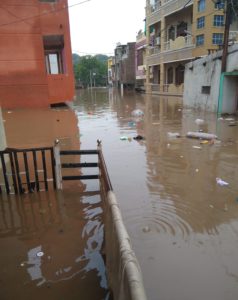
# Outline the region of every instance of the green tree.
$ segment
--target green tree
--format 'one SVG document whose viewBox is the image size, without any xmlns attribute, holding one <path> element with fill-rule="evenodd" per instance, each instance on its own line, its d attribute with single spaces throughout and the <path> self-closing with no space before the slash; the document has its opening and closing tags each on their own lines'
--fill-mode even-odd
<svg viewBox="0 0 238 300">
<path fill-rule="evenodd" d="M 106 85 L 107 73 L 107 60 L 103 62 L 99 60 L 96 56 L 84 56 L 83 58 L 82 56 L 78 65 L 75 69 L 76 69 L 76 76 L 80 76 L 79 77 L 80 82 L 86 87 L 89 86 L 104 86 Z"/>
</svg>

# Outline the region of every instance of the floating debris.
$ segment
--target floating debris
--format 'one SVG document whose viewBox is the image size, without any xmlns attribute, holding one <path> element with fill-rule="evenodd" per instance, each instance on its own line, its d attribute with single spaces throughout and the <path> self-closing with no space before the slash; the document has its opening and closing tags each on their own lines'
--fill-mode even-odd
<svg viewBox="0 0 238 300">
<path fill-rule="evenodd" d="M 38 257 L 40 257 L 44 256 L 44 252 L 40 251 L 36 253 L 37 258 Z"/>
<path fill-rule="evenodd" d="M 143 111 L 139 109 L 136 109 L 132 111 L 131 115 L 136 117 L 140 116 L 144 116 L 144 112 Z"/>
<path fill-rule="evenodd" d="M 216 181 L 218 185 L 223 186 L 227 186 L 230 184 L 228 182 L 224 181 L 220 178 L 216 178 Z"/>
<path fill-rule="evenodd" d="M 145 226 L 142 230 L 144 230 L 142 231 L 146 233 L 151 231 L 151 228 L 149 226 Z"/>
<path fill-rule="evenodd" d="M 206 140 L 210 140 L 217 139 L 217 136 L 214 134 L 207 133 L 201 132 L 188 132 L 186 136 L 189 138 L 202 139 Z"/>
<path fill-rule="evenodd" d="M 193 146 L 194 149 L 202 149 L 202 147 L 200 146 Z"/>
<path fill-rule="evenodd" d="M 128 140 L 128 137 L 126 136 L 122 136 L 121 135 L 120 140 Z"/>
<path fill-rule="evenodd" d="M 132 138 L 135 140 L 144 140 L 146 138 L 142 137 L 144 136 L 138 135 L 137 136 Z"/>
<path fill-rule="evenodd" d="M 202 125 L 206 122 L 202 119 L 196 119 L 195 122 L 197 125 Z"/>
<path fill-rule="evenodd" d="M 174 132 L 168 132 L 167 134 L 169 138 L 179 138 L 180 136 L 180 134 L 176 132 L 172 133 Z"/>
<path fill-rule="evenodd" d="M 129 123 L 128 121 L 128 126 L 133 127 L 137 124 L 136 123 L 132 121 L 130 121 Z"/>
<path fill-rule="evenodd" d="M 199 143 L 201 144 L 208 144 L 210 142 L 208 140 L 204 140 Z"/>
</svg>

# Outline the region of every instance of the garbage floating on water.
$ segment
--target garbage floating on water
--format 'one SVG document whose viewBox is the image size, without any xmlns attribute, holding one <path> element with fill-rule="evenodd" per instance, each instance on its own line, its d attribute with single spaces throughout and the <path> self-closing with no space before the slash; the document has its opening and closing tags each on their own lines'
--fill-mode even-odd
<svg viewBox="0 0 238 300">
<path fill-rule="evenodd" d="M 132 138 L 135 140 L 144 140 L 146 138 L 142 137 L 144 136 L 138 135 L 137 136 Z"/>
<path fill-rule="evenodd" d="M 139 109 L 136 109 L 132 111 L 131 115 L 136 117 L 140 116 L 144 116 L 144 112 L 143 111 Z"/>
<path fill-rule="evenodd" d="M 128 126 L 133 127 L 137 124 L 136 123 L 132 121 L 130 121 L 129 123 L 128 121 Z"/>
<path fill-rule="evenodd" d="M 142 230 L 144 230 L 142 231 L 146 233 L 151 231 L 150 227 L 149 226 L 145 226 Z"/>
<path fill-rule="evenodd" d="M 202 147 L 200 146 L 193 146 L 194 149 L 202 149 Z"/>
<path fill-rule="evenodd" d="M 169 138 L 179 138 L 180 136 L 180 134 L 176 132 L 172 133 L 174 132 L 168 132 L 167 134 Z"/>
<path fill-rule="evenodd" d="M 227 118 L 224 120 L 229 121 L 234 121 L 236 119 L 232 118 Z"/>
<path fill-rule="evenodd" d="M 227 186 L 230 184 L 228 182 L 224 181 L 220 178 L 216 178 L 216 181 L 218 185 L 223 186 Z"/>
<path fill-rule="evenodd" d="M 120 140 L 128 140 L 128 137 L 126 136 L 122 136 L 121 135 Z"/>
<path fill-rule="evenodd" d="M 207 133 L 201 132 L 188 132 L 186 136 L 189 138 L 193 138 L 200 139 L 210 140 L 217 139 L 217 136 L 214 134 Z"/>
<path fill-rule="evenodd" d="M 195 122 L 197 125 L 202 125 L 206 122 L 202 119 L 196 119 Z"/>
<path fill-rule="evenodd" d="M 208 140 L 204 140 L 199 143 L 201 144 L 208 144 L 210 142 Z"/>
<path fill-rule="evenodd" d="M 44 252 L 40 251 L 36 253 L 37 258 L 38 257 L 42 257 L 44 254 Z"/>
</svg>

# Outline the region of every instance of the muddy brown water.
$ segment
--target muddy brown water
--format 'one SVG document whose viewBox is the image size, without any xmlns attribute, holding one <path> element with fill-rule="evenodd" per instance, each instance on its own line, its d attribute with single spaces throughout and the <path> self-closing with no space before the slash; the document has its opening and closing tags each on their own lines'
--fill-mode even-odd
<svg viewBox="0 0 238 300">
<path fill-rule="evenodd" d="M 219 120 L 215 114 L 194 111 L 183 108 L 181 99 L 174 97 L 170 98 L 137 94 L 129 92 L 122 96 L 114 90 L 102 90 L 80 91 L 73 104 L 73 110 L 35 111 L 31 113 L 24 111 L 3 112 L 4 123 L 9 147 L 49 145 L 55 137 L 60 138 L 63 147 L 67 148 L 95 149 L 97 138 L 102 140 L 103 150 L 111 180 L 120 205 L 124 221 L 132 241 L 132 245 L 141 266 L 147 297 L 152 300 L 201 300 L 234 300 L 238 298 L 238 188 L 237 184 L 238 166 L 238 126 L 229 126 L 232 121 L 227 117 Z M 16 248 L 17 243 L 23 244 L 16 235 L 8 240 L 2 233 L 0 244 L 9 258 L 14 257 L 11 269 L 1 268 L 8 273 L 8 277 L 2 277 L 0 284 L 7 283 L 8 289 L 17 284 L 17 266 L 22 277 L 26 276 L 26 290 L 41 281 L 34 281 L 27 270 L 29 266 L 19 267 L 19 263 L 26 261 L 30 249 L 34 249 L 40 245 L 31 238 L 24 242 L 25 253 L 20 260 L 14 251 L 8 251 L 11 247 Z M 82 234 L 77 235 L 75 228 L 65 244 L 61 244 L 61 251 L 55 256 L 60 256 L 49 276 L 43 272 L 43 276 L 55 279 L 57 271 L 72 267 L 77 272 L 82 269 L 77 263 L 76 259 L 82 256 L 83 249 L 70 254 L 71 262 L 67 262 L 64 246 L 69 247 L 71 240 L 77 236 L 79 245 Z M 199 140 L 185 138 L 187 131 L 196 131 L 200 129 L 216 134 L 219 140 L 202 145 Z M 94 266 L 91 278 L 97 293 L 82 299 L 103 299 L 107 291 L 100 286 L 104 278 Z M 47 288 L 51 291 L 57 286 L 62 292 L 68 289 L 76 290 L 81 284 L 81 274 Z M 137 108 L 144 112 L 144 117 L 132 117 L 131 112 Z M 98 188 L 91 182 L 84 182 L 84 189 L 93 191 Z M 62 236 L 56 228 L 56 237 L 46 236 L 48 242 Z M 230 184 L 224 187 L 217 184 L 217 177 Z M 169 132 L 181 134 L 181 138 L 170 138 Z M 62 197 L 71 203 L 75 193 Z M 194 121 L 202 118 L 205 122 L 200 128 Z M 137 141 L 132 138 L 138 135 L 144 136 L 145 140 Z M 78 210 L 83 204 L 78 198 Z M 95 296 L 100 290 L 103 296 Z M 34 126 L 27 126 L 31 121 Z M 47 289 L 44 283 L 41 287 Z M 100 205 L 95 206 L 100 210 Z"/>
</svg>

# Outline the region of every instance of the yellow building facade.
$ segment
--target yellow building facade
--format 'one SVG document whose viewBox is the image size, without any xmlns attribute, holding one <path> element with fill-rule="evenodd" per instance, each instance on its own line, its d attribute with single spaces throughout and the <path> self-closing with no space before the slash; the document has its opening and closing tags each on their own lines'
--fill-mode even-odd
<svg viewBox="0 0 238 300">
<path fill-rule="evenodd" d="M 208 0 L 147 0 L 146 5 L 146 34 L 147 42 L 146 63 L 147 67 L 146 80 L 146 89 L 148 93 L 152 93 L 176 95 L 182 96 L 183 92 L 184 72 L 184 65 L 198 57 L 202 57 L 220 49 L 222 47 L 223 41 L 225 19 L 224 12 L 224 1 Z M 238 27 L 237 22 L 233 22 L 230 32 L 230 42 L 237 40 Z"/>
</svg>

